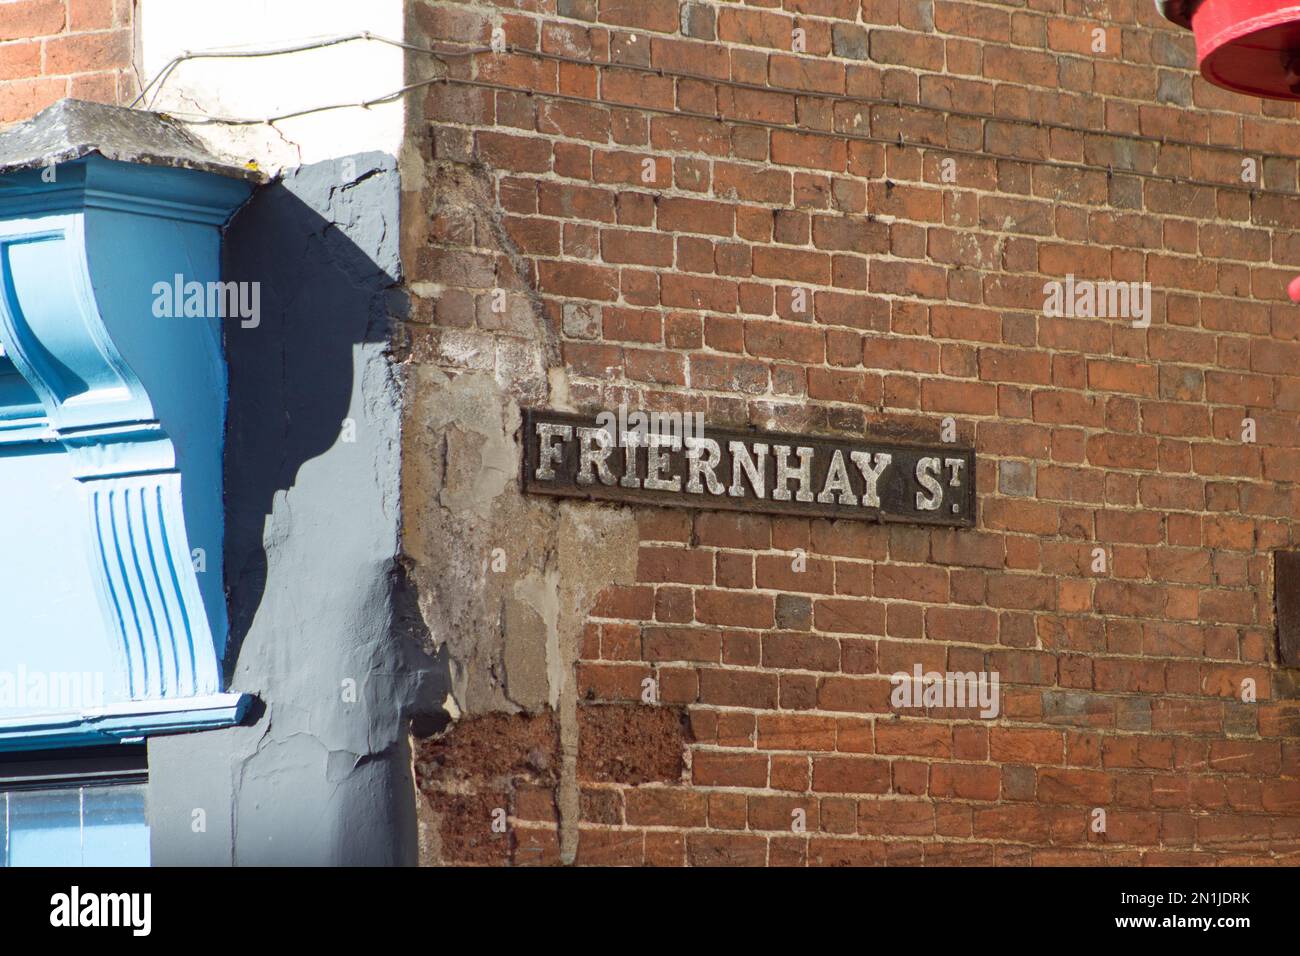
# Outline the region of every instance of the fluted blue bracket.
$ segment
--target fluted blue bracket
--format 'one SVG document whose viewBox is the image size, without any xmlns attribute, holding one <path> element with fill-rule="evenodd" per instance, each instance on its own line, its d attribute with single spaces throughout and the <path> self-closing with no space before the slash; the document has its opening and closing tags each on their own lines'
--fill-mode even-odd
<svg viewBox="0 0 1300 956">
<path fill-rule="evenodd" d="M 79 745 L 232 724 L 242 718 L 248 700 L 223 691 L 221 666 L 227 633 L 223 575 L 223 450 L 227 391 L 220 317 L 158 316 L 159 283 L 219 281 L 221 227 L 252 192 L 252 182 L 220 171 L 104 158 L 113 151 L 92 147 L 59 153 L 57 164 L 0 169 L 0 574 L 0 750 Z"/>
</svg>

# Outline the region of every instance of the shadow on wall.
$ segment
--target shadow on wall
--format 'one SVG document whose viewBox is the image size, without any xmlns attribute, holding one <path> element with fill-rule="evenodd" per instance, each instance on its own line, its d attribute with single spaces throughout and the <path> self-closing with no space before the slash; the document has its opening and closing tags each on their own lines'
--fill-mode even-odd
<svg viewBox="0 0 1300 956">
<path fill-rule="evenodd" d="M 446 662 L 430 656 L 393 621 L 402 581 L 399 565 L 401 401 L 399 383 L 388 353 L 392 316 L 402 314 L 397 220 L 399 175 L 392 156 L 368 153 L 301 168 L 259 191 L 227 229 L 224 279 L 260 282 L 260 314 L 255 320 L 226 322 L 225 345 L 230 374 L 225 462 L 226 524 L 225 566 L 230 632 L 225 658 L 227 685 L 258 696 L 251 733 L 234 748 L 235 860 L 241 863 L 401 863 L 415 860 L 415 821 L 406 741 L 409 718 L 436 711 L 447 690 Z"/>
</svg>

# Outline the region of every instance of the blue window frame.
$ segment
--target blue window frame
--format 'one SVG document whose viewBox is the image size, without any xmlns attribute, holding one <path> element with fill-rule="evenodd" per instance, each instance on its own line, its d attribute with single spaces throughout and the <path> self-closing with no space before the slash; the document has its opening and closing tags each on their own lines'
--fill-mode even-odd
<svg viewBox="0 0 1300 956">
<path fill-rule="evenodd" d="M 143 748 L 123 747 L 124 752 L 106 755 L 72 751 L 49 757 L 38 757 L 0 763 L 0 867 L 148 866 L 150 861 L 147 795 Z"/>
<path fill-rule="evenodd" d="M 157 280 L 179 276 L 204 288 L 220 279 L 221 227 L 252 191 L 252 181 L 237 169 L 230 174 L 113 161 L 87 146 L 84 153 L 59 164 L 57 182 L 43 180 L 37 167 L 0 165 L 0 531 L 0 601 L 5 607 L 6 631 L 0 646 L 0 675 L 31 675 L 38 687 L 61 686 L 66 677 L 89 674 L 99 693 L 51 702 L 42 695 L 0 694 L 0 753 L 105 744 L 233 725 L 242 720 L 250 699 L 224 689 L 222 666 L 228 630 L 224 589 L 223 443 L 227 387 L 220 314 L 168 321 L 152 315 Z M 85 124 L 90 143 L 138 116 L 69 104 L 43 115 L 61 141 Z"/>
</svg>

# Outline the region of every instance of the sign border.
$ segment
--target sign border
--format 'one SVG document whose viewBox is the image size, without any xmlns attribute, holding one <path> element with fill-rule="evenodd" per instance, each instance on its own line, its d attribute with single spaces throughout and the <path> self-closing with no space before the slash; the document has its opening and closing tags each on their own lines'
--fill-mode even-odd
<svg viewBox="0 0 1300 956">
<path fill-rule="evenodd" d="M 737 440 L 817 446 L 819 451 L 840 448 L 844 450 L 899 451 L 913 454 L 941 452 L 944 457 L 963 457 L 966 461 L 965 494 L 961 516 L 952 516 L 950 512 L 902 514 L 880 508 L 754 498 L 751 494 L 739 499 L 726 495 L 694 495 L 684 492 L 624 488 L 597 483 L 583 488 L 570 481 L 562 484 L 537 480 L 531 475 L 530 463 L 536 462 L 539 444 L 535 426 L 537 422 L 597 427 L 597 414 L 583 414 L 528 407 L 521 409 L 522 425 L 521 486 L 524 493 L 582 500 L 706 511 L 723 511 L 825 519 L 864 521 L 875 524 L 922 525 L 936 527 L 970 528 L 977 526 L 977 459 L 974 447 L 942 443 L 929 445 L 891 440 L 877 441 L 867 437 L 859 439 L 811 433 L 797 433 L 705 426 L 704 436 L 722 441 Z"/>
</svg>

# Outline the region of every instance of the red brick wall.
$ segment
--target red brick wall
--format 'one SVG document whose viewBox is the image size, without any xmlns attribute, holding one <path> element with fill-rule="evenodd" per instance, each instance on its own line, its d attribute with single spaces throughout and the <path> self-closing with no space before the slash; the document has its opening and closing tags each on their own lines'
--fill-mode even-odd
<svg viewBox="0 0 1300 956">
<path fill-rule="evenodd" d="M 136 79 L 131 71 L 133 0 L 0 0 L 0 124 L 27 118 L 61 98 L 68 97 L 111 103 L 128 103 L 136 94 Z"/>
<path fill-rule="evenodd" d="M 447 59 L 446 72 L 487 86 L 434 85 L 420 107 L 425 160 L 482 176 L 496 230 L 479 228 L 430 192 L 415 211 L 432 222 L 411 277 L 439 284 L 412 314 L 416 358 L 454 373 L 489 370 L 510 388 L 510 355 L 533 335 L 526 315 L 492 313 L 483 302 L 497 285 L 542 310 L 561 349 L 572 407 L 704 410 L 709 421 L 848 435 L 887 434 L 934 442 L 947 415 L 980 456 L 978 527 L 961 531 L 639 508 L 639 580 L 603 593 L 585 630 L 577 678 L 581 714 L 638 713 L 643 678 L 656 679 L 660 704 L 683 715 L 681 764 L 664 769 L 664 731 L 620 736 L 621 762 L 578 761 L 582 794 L 577 862 L 795 864 L 1294 863 L 1300 846 L 1300 758 L 1294 672 L 1276 666 L 1270 551 L 1297 544 L 1300 309 L 1286 302 L 1285 284 L 1300 268 L 1295 108 L 1224 94 L 1195 75 L 1192 39 L 1159 19 L 1148 0 L 762 0 L 752 3 L 657 0 L 501 0 L 415 4 L 414 38 L 447 46 L 482 46 L 497 25 L 520 52 Z M 442 828 L 448 862 L 555 861 L 554 751 L 539 768 L 515 754 L 463 767 Z M 999 672 L 1001 716 L 892 710 L 888 675 L 920 663 L 928 670 Z M 1043 282 L 1069 274 L 1153 284 L 1153 323 L 1045 316 Z M 482 826 L 469 794 L 488 790 L 510 809 L 512 836 L 464 847 L 464 827 Z M 810 314 L 791 311 L 793 287 L 812 291 Z M 1242 418 L 1257 421 L 1257 442 L 1240 441 Z M 1259 182 L 1241 182 L 1245 157 L 1258 162 Z M 806 52 L 791 53 L 792 28 L 806 30 Z M 1259 702 L 1241 701 L 1245 677 L 1257 682 Z M 1095 547 L 1106 550 L 1107 571 L 1090 570 Z"/>
</svg>

